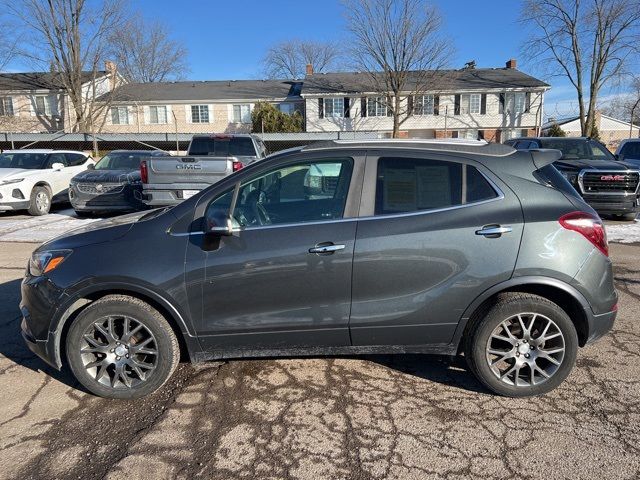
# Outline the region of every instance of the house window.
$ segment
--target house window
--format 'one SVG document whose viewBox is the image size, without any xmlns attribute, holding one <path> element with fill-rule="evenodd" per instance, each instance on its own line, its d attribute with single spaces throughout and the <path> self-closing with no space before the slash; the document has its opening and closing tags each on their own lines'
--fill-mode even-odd
<svg viewBox="0 0 640 480">
<path fill-rule="evenodd" d="M 340 97 L 333 98 L 324 98 L 324 113 L 325 117 L 331 117 L 340 118 L 344 117 L 344 98 Z"/>
<path fill-rule="evenodd" d="M 460 97 L 460 114 L 481 114 L 481 94 L 461 94 Z"/>
<path fill-rule="evenodd" d="M 434 115 L 434 95 L 420 95 L 414 97 L 414 110 L 413 114 L 421 116 L 422 115 Z"/>
<path fill-rule="evenodd" d="M 208 105 L 191 105 L 191 123 L 209 123 L 209 110 Z"/>
<path fill-rule="evenodd" d="M 166 106 L 149 106 L 149 124 L 167 124 L 167 110 Z"/>
<path fill-rule="evenodd" d="M 289 115 L 293 115 L 295 111 L 295 104 L 293 103 L 281 103 L 277 106 L 281 112 Z"/>
<path fill-rule="evenodd" d="M 35 111 L 36 115 L 42 115 L 49 116 L 58 114 L 57 101 L 55 97 L 51 96 L 35 96 Z"/>
<path fill-rule="evenodd" d="M 233 105 L 233 123 L 244 123 L 246 124 L 251 123 L 251 107 L 247 103 L 242 105 Z"/>
<path fill-rule="evenodd" d="M 371 117 L 376 116 L 387 116 L 387 108 L 386 101 L 384 97 L 368 97 L 367 100 L 367 115 Z"/>
<path fill-rule="evenodd" d="M 516 92 L 514 93 L 508 93 L 506 96 L 506 109 L 508 113 L 521 113 L 525 112 L 526 108 L 526 92 Z"/>
<path fill-rule="evenodd" d="M 13 116 L 14 114 L 12 97 L 0 97 L 0 116 Z"/>
<path fill-rule="evenodd" d="M 128 125 L 129 123 L 128 107 L 124 106 L 122 107 L 111 107 L 111 119 L 113 125 Z"/>
<path fill-rule="evenodd" d="M 472 129 L 467 130 L 463 131 L 462 135 L 460 135 L 460 138 L 475 140 L 479 139 L 479 135 L 478 130 Z"/>
</svg>

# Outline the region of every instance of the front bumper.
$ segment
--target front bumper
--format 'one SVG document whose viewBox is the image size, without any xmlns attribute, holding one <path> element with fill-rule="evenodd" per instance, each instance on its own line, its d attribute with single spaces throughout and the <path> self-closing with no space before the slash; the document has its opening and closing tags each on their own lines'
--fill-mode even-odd
<svg viewBox="0 0 640 480">
<path fill-rule="evenodd" d="M 636 196 L 616 195 L 590 195 L 586 194 L 582 196 L 586 202 L 599 213 L 606 214 L 627 214 L 640 212 L 640 205 Z"/>
<path fill-rule="evenodd" d="M 123 185 L 122 190 L 116 193 L 93 194 L 79 191 L 77 185 L 72 184 L 69 190 L 69 198 L 72 206 L 76 211 L 95 212 L 129 212 L 143 210 L 147 208 L 142 201 L 142 189 L 140 185 Z"/>
</svg>

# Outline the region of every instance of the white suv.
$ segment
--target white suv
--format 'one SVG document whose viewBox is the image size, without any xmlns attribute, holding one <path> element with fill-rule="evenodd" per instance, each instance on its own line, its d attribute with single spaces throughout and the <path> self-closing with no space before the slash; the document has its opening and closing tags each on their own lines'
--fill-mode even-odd
<svg viewBox="0 0 640 480">
<path fill-rule="evenodd" d="M 68 189 L 71 178 L 82 171 L 87 169 L 88 165 L 94 163 L 91 157 L 84 153 L 77 151 L 38 149 L 23 149 L 21 150 L 9 150 L 0 154 L 0 211 L 28 210 L 29 214 L 36 216 L 48 214 L 52 203 L 59 201 L 68 201 Z"/>
</svg>

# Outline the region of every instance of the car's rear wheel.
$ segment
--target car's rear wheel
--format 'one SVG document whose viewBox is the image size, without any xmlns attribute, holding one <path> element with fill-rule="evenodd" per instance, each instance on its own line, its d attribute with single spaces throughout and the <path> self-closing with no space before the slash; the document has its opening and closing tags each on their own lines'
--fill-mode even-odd
<svg viewBox="0 0 640 480">
<path fill-rule="evenodd" d="M 69 329 L 66 341 L 66 352 L 68 363 L 77 380 L 89 391 L 100 396 L 110 398 L 137 398 L 151 393 L 161 387 L 172 374 L 179 362 L 179 347 L 177 339 L 171 327 L 163 316 L 147 303 L 132 297 L 121 295 L 109 295 L 93 303 L 80 313 Z"/>
<path fill-rule="evenodd" d="M 31 193 L 28 211 L 29 214 L 33 216 L 39 216 L 48 214 L 50 210 L 51 206 L 51 193 L 47 187 L 41 186 L 37 186 L 33 188 Z"/>
<path fill-rule="evenodd" d="M 515 397 L 533 396 L 546 393 L 552 390 L 565 380 L 574 366 L 577 353 L 578 341 L 575 327 L 565 311 L 553 302 L 537 295 L 518 293 L 510 293 L 500 296 L 495 303 L 473 320 L 469 340 L 466 344 L 465 355 L 471 370 L 486 387 L 498 394 Z"/>
</svg>

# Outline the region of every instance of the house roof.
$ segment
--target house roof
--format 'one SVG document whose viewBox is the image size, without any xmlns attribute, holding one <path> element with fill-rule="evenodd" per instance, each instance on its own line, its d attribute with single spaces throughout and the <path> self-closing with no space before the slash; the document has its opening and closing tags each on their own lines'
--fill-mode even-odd
<svg viewBox="0 0 640 480">
<path fill-rule="evenodd" d="M 483 68 L 479 69 L 443 70 L 428 72 L 429 80 L 434 86 L 434 90 L 462 90 L 528 88 L 548 88 L 550 85 L 516 69 L 506 68 Z M 339 72 L 337 73 L 314 74 L 306 77 L 304 81 L 303 96 L 307 94 L 312 95 L 338 93 L 359 93 L 376 91 L 375 82 L 370 73 L 360 72 Z M 408 81 L 409 89 L 413 89 L 418 81 L 426 81 L 418 76 L 417 72 L 413 72 Z"/>
<path fill-rule="evenodd" d="M 300 100 L 300 93 L 302 82 L 293 80 L 226 80 L 222 81 L 189 81 L 146 83 L 131 83 L 120 86 L 113 93 L 115 101 L 196 101 L 244 99 L 283 99 Z"/>
<path fill-rule="evenodd" d="M 631 128 L 636 129 L 640 128 L 640 127 L 634 124 L 632 128 L 631 122 L 629 122 L 605 115 L 601 115 L 600 125 L 598 126 L 598 130 L 603 131 L 612 131 L 623 130 L 627 131 Z M 562 126 L 565 131 L 581 131 L 579 116 L 571 117 L 549 121 L 542 125 L 541 129 L 544 130 L 548 129 L 555 124 Z"/>
<path fill-rule="evenodd" d="M 63 84 L 58 73 L 54 72 L 27 72 L 23 73 L 0 73 L 0 90 L 8 91 L 11 90 L 55 90 L 63 88 Z M 86 71 L 82 73 L 82 84 L 91 81 L 94 73 L 90 71 Z M 102 77 L 108 73 L 105 71 L 97 71 L 97 77 Z"/>
</svg>

